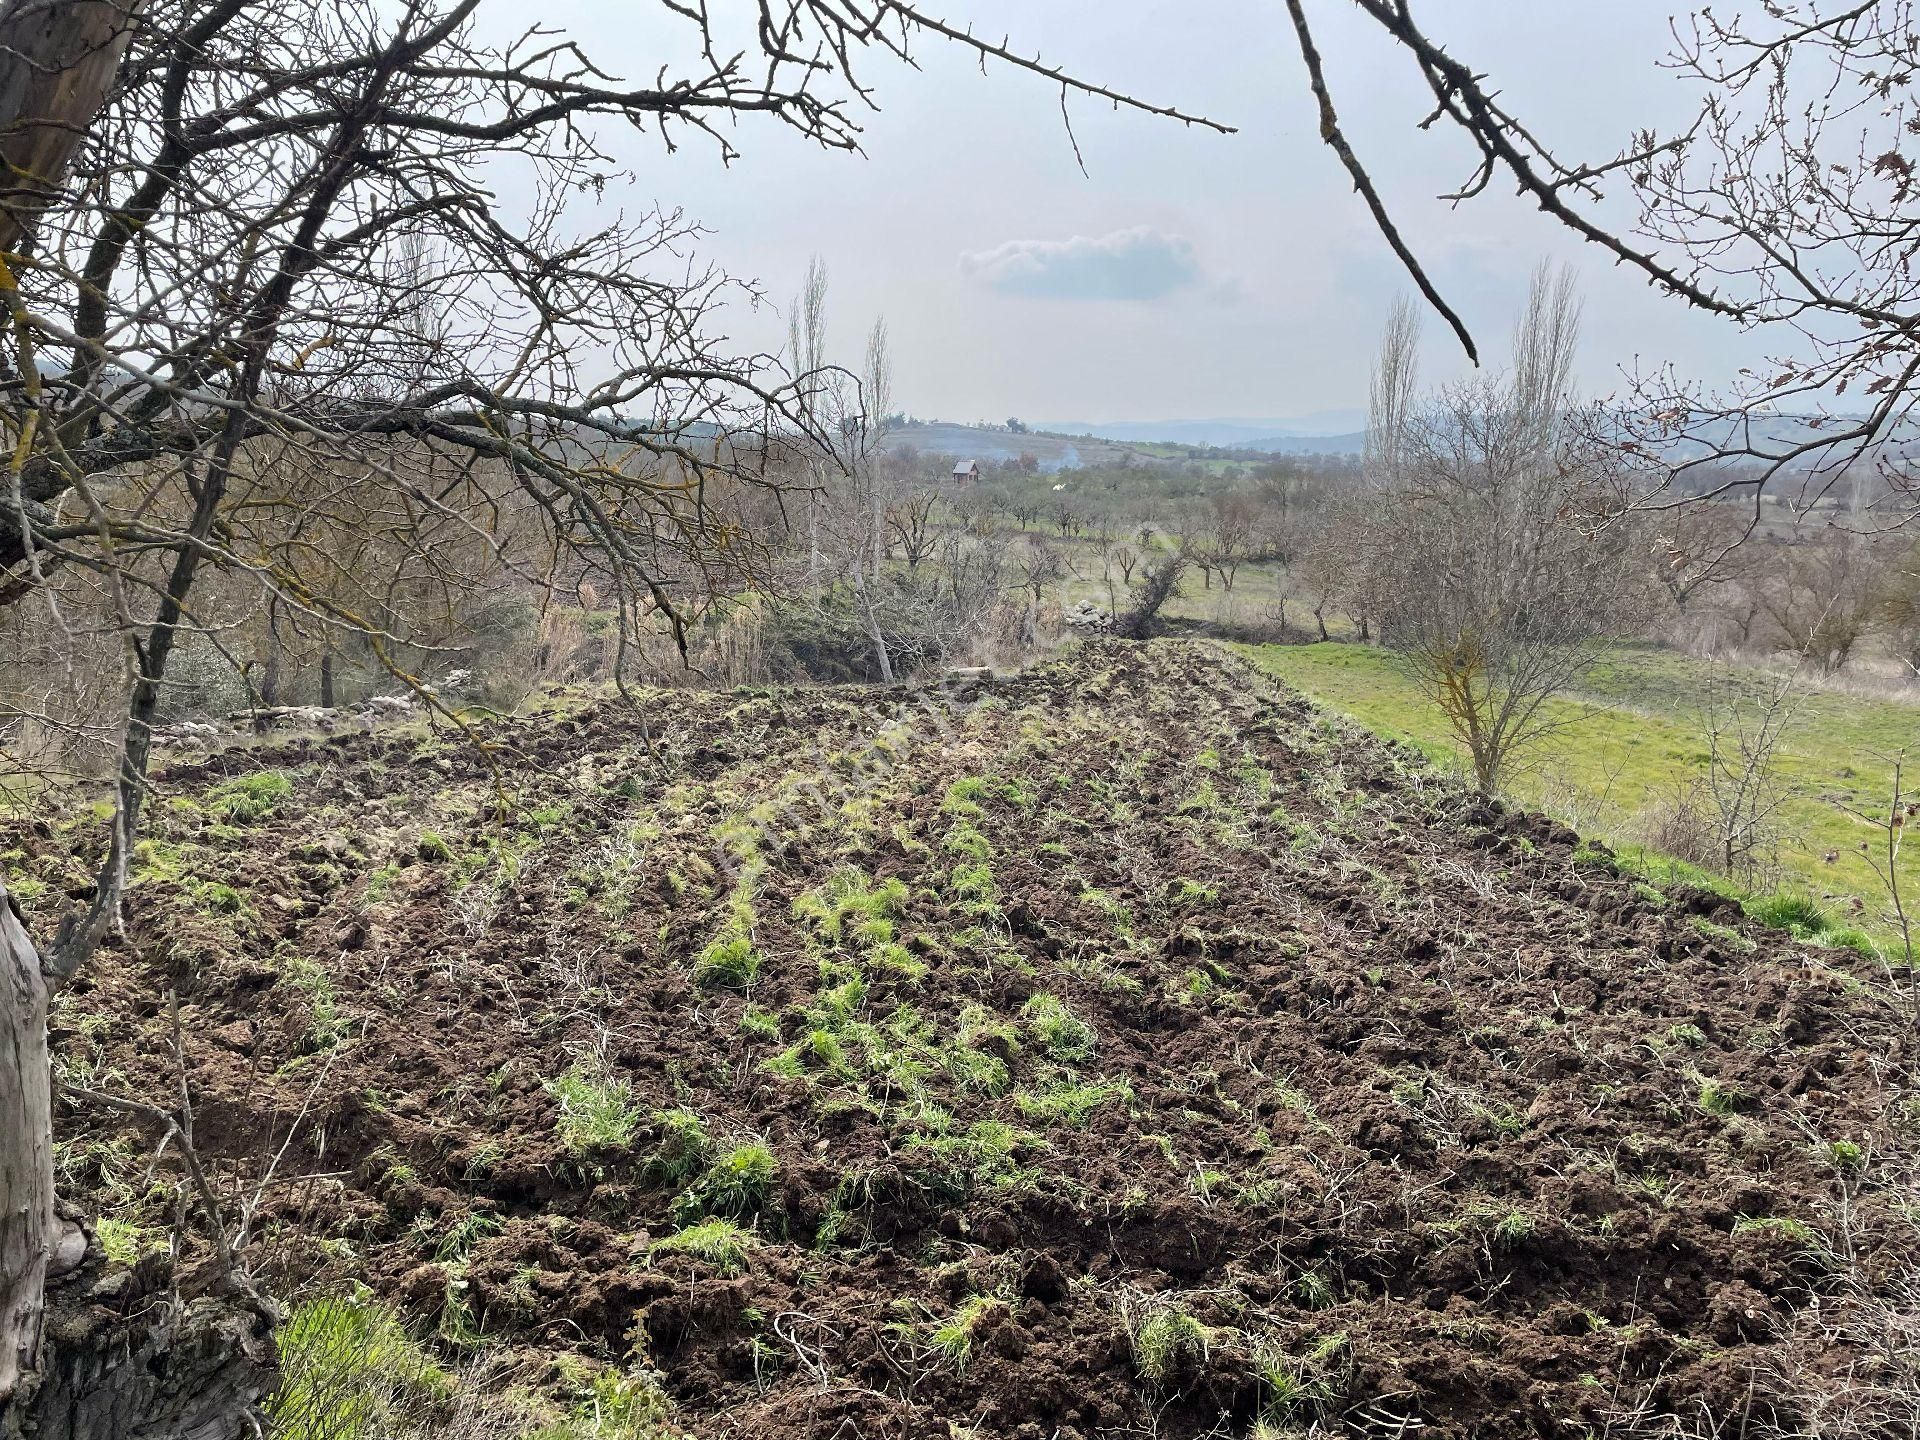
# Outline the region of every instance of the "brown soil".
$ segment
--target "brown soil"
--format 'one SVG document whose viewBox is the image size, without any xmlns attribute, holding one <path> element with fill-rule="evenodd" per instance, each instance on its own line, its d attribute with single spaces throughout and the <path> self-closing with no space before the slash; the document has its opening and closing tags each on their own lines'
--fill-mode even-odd
<svg viewBox="0 0 1920 1440">
<path fill-rule="evenodd" d="M 1255 1421 L 1373 1435 L 1419 1420 L 1424 1437 L 1580 1436 L 1633 1411 L 1769 1419 L 1773 1354 L 1822 1276 L 1808 1233 L 1845 1197 L 1859 1237 L 1889 1225 L 1891 1204 L 1830 1142 L 1892 1154 L 1889 1114 L 1910 1041 L 1866 960 L 1756 928 L 1711 894 L 1649 892 L 1553 823 L 1475 802 L 1402 753 L 1335 724 L 1209 645 L 1093 643 L 1047 669 L 960 695 L 896 688 L 660 696 L 649 714 L 651 754 L 631 713 L 612 704 L 499 726 L 501 781 L 463 740 L 353 736 L 208 757 L 169 772 L 125 939 L 65 997 L 55 1040 L 70 1078 L 159 1097 L 172 1093 L 168 988 L 178 987 L 199 1142 L 231 1193 L 262 1196 L 253 1249 L 283 1294 L 361 1279 L 445 1343 L 651 1365 L 698 1436 L 925 1438 L 1244 1434 Z M 740 1274 L 648 1248 L 704 1209 L 661 1169 L 664 1110 L 695 1112 L 719 1147 L 764 1138 L 780 1167 L 765 1197 L 733 1208 L 757 1239 Z M 142 1190 L 148 1146 L 116 1116 L 71 1106 L 59 1117 L 71 1185 L 123 1217 L 163 1224 Z M 573 1068 L 632 1088 L 632 1141 L 569 1153 L 551 1081 Z M 87 886 L 92 821 L 15 833 L 43 920 Z M 696 984 L 694 958 L 725 929 L 746 856 L 759 972 L 748 993 Z M 891 940 L 849 913 L 837 940 L 793 903 L 851 867 L 867 894 L 899 880 Z M 256 820 L 220 820 L 217 786 L 267 762 L 292 777 L 293 793 Z M 1047 1037 L 1027 1003 L 1059 999 L 1094 1032 Z"/>
</svg>

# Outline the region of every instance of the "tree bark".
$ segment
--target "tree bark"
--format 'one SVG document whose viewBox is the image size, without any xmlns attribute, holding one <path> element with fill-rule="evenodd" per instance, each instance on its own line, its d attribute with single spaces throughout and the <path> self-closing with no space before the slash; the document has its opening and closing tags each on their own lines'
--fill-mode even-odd
<svg viewBox="0 0 1920 1440">
<path fill-rule="evenodd" d="M 50 988 L 38 955 L 0 877 L 0 1207 L 0 1337 L 0 1408 L 38 1363 L 42 1333 L 44 1288 L 50 1272 L 75 1266 L 85 1253 L 85 1234 L 56 1216 L 51 1135 L 46 1123 L 51 1101 L 47 1023 Z"/>
<path fill-rule="evenodd" d="M 57 196 L 73 155 L 104 104 L 144 0 L 0 0 L 0 249 L 16 250 L 39 214 Z"/>
<path fill-rule="evenodd" d="M 261 1435 L 259 1406 L 277 1379 L 270 1317 L 242 1299 L 206 1297 L 184 1302 L 171 1291 L 172 1272 L 166 1257 L 151 1256 L 132 1269 L 91 1267 L 53 1288 L 45 1362 L 10 1403 L 0 1403 L 0 1440 L 240 1440 Z"/>
</svg>

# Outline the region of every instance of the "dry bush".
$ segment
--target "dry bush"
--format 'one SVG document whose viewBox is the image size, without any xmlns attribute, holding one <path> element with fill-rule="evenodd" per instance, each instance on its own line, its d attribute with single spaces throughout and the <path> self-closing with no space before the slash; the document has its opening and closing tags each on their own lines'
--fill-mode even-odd
<svg viewBox="0 0 1920 1440">
<path fill-rule="evenodd" d="M 1677 783 L 1665 794 L 1654 799 L 1641 814 L 1640 828 L 1644 842 L 1649 848 L 1702 868 L 1716 868 L 1721 860 L 1718 823 L 1711 800 L 1699 782 Z"/>
</svg>

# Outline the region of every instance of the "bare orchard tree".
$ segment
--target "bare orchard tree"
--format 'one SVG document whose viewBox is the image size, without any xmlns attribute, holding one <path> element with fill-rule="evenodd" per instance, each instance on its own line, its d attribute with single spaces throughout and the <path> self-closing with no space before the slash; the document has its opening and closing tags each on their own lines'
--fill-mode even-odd
<svg viewBox="0 0 1920 1440">
<path fill-rule="evenodd" d="M 1179 595 L 1190 558 L 1184 549 L 1176 547 L 1155 547 L 1140 563 L 1138 581 L 1131 586 L 1127 605 L 1114 616 L 1114 633 L 1121 638 L 1143 640 L 1153 636 L 1162 609 L 1171 600 Z"/>
<path fill-rule="evenodd" d="M 1367 490 L 1373 510 L 1364 520 L 1363 560 L 1383 642 L 1398 652 L 1466 749 L 1480 790 L 1494 793 L 1517 754 L 1558 724 L 1550 702 L 1586 672 L 1619 625 L 1630 596 L 1628 539 L 1619 528 L 1599 533 L 1580 523 L 1604 480 L 1574 445 L 1566 416 L 1572 397 L 1570 368 L 1578 330 L 1578 307 L 1568 278 L 1539 271 L 1516 335 L 1512 369 L 1505 375 L 1464 381 L 1398 418 L 1392 409 L 1376 413 L 1376 425 L 1399 429 L 1368 442 L 1377 467 Z M 1406 365 L 1404 334 L 1390 331 L 1380 370 L 1393 374 Z"/>
<path fill-rule="evenodd" d="M 1218 574 L 1225 590 L 1231 593 L 1240 568 L 1258 552 L 1261 517 L 1260 503 L 1255 495 L 1228 490 L 1209 497 L 1205 510 L 1200 513 L 1194 549 L 1204 551 L 1212 571 Z"/>
<path fill-rule="evenodd" d="M 934 518 L 940 502 L 940 493 L 937 487 L 922 480 L 906 479 L 889 488 L 884 507 L 884 517 L 891 544 L 897 548 L 911 571 L 938 552 L 940 541 Z"/>
<path fill-rule="evenodd" d="M 1031 649 L 1038 645 L 1040 615 L 1047 591 L 1065 580 L 1070 572 L 1064 553 L 1058 546 L 1044 537 L 1030 534 L 1025 536 L 1012 549 L 1009 561 L 1026 598 L 1019 630 L 1022 648 Z"/>
<path fill-rule="evenodd" d="M 78 1412 L 77 1384 L 113 1384 L 100 1370 L 43 1363 L 44 1281 L 85 1247 L 52 1203 L 47 1004 L 116 925 L 148 788 L 152 731 L 174 660 L 195 639 L 217 651 L 224 634 L 203 612 L 210 577 L 253 592 L 282 620 L 353 638 L 402 677 L 407 637 L 342 590 L 299 528 L 318 515 L 378 514 L 387 548 L 430 566 L 429 525 L 462 531 L 531 587 L 556 574 L 593 580 L 626 649 L 655 626 L 682 633 L 671 582 L 751 540 L 704 503 L 713 480 L 762 481 L 761 458 L 800 445 L 834 445 L 772 363 L 716 340 L 706 317 L 740 285 L 687 259 L 695 230 L 677 212 L 640 208 L 612 221 L 579 210 L 623 171 L 597 137 L 615 127 L 732 152 L 742 119 L 761 116 L 829 149 L 856 150 L 869 91 L 852 67 L 875 52 L 901 57 L 929 34 L 1114 103 L 1158 111 L 969 34 L 900 0 L 805 0 L 756 13 L 660 1 L 690 57 L 633 82 L 545 25 L 498 42 L 478 25 L 519 12 L 461 0 L 0 0 L 0 148 L 12 180 L 0 194 L 0 300 L 8 320 L 0 339 L 0 605 L 36 607 L 51 627 L 102 636 L 124 700 L 112 818 L 91 896 L 37 947 L 0 886 L 0 1423 L 30 1404 Z M 140 1429 L 138 1395 L 127 1391 L 80 1440 Z M 534 530 L 539 570 L 505 546 L 505 516 Z M 290 499 L 275 465 L 291 454 L 315 483 Z M 233 1258 L 218 1217 L 205 1216 L 200 1239 L 224 1262 Z M 349 477 L 360 495 L 336 513 L 327 476 Z M 532 195 L 518 211 L 499 199 L 503 171 Z M 112 1372 L 137 1388 L 153 1378 L 138 1357 Z M 426 485 L 418 462 L 430 454 L 442 472 Z"/>
<path fill-rule="evenodd" d="M 1893 548 L 1886 538 L 1835 527 L 1789 537 L 1771 547 L 1768 566 L 1751 581 L 1758 605 L 1773 628 L 1775 643 L 1816 663 L 1828 675 L 1844 667 L 1881 617 L 1883 553 Z"/>
</svg>

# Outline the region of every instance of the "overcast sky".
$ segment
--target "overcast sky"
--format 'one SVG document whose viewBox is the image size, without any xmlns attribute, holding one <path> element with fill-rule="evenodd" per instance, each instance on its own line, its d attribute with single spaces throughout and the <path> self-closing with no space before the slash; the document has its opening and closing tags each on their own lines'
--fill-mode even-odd
<svg viewBox="0 0 1920 1440">
<path fill-rule="evenodd" d="M 1387 306 L 1407 284 L 1330 152 L 1323 145 L 1281 0 L 948 0 L 946 15 L 1117 87 L 1238 125 L 1226 138 L 1076 99 L 1071 108 L 1086 175 L 1061 124 L 1058 91 L 1036 77 L 976 63 L 930 39 L 919 45 L 920 71 L 874 61 L 866 71 L 882 109 L 866 117 L 865 155 L 820 151 L 766 122 L 742 122 L 734 138 L 744 156 L 729 169 L 697 142 L 669 155 L 644 138 L 616 140 L 635 180 L 620 202 L 677 204 L 708 227 L 707 253 L 784 304 L 816 252 L 831 269 L 830 326 L 835 355 L 852 363 L 876 314 L 890 323 L 899 403 L 919 415 L 961 420 L 1324 417 L 1339 429 L 1364 402 L 1368 362 Z M 1405 232 L 1483 343 L 1498 355 L 1534 264 L 1548 256 L 1574 264 L 1588 305 L 1582 380 L 1596 393 L 1620 389 L 1622 369 L 1667 362 L 1712 381 L 1753 358 L 1751 340 L 1724 322 L 1694 316 L 1513 199 L 1493 195 L 1456 210 L 1434 198 L 1467 173 L 1459 142 L 1413 129 L 1421 111 L 1406 66 L 1345 3 L 1318 0 L 1331 79 L 1353 142 L 1372 166 Z M 1569 156 L 1611 156 L 1636 126 L 1686 115 L 1690 93 L 1656 64 L 1669 46 L 1666 1 L 1429 0 L 1422 19 Z M 596 58 L 637 80 L 684 56 L 683 26 L 650 0 L 545 0 L 539 16 L 576 34 Z M 1436 317 L 1428 323 L 1425 374 L 1438 379 L 1461 366 L 1458 352 Z M 785 322 L 740 310 L 728 322 L 741 339 L 774 346 Z"/>
</svg>

